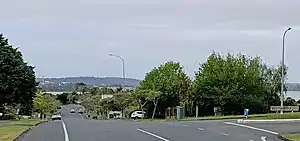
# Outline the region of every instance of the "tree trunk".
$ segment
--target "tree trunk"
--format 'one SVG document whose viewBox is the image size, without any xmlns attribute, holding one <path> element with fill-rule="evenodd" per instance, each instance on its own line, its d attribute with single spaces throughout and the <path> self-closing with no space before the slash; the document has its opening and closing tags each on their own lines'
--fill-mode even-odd
<svg viewBox="0 0 300 141">
<path fill-rule="evenodd" d="M 154 109 L 152 115 L 152 120 L 153 120 L 155 115 L 156 109 L 158 102 L 157 102 L 155 103 L 154 104 Z"/>
</svg>

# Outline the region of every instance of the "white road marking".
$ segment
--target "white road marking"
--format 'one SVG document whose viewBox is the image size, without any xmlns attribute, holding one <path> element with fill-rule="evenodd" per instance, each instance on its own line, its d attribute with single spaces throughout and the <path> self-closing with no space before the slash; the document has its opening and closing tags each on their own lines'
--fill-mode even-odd
<svg viewBox="0 0 300 141">
<path fill-rule="evenodd" d="M 266 137 L 262 136 L 264 137 L 261 137 L 261 139 L 262 141 L 266 141 Z"/>
<path fill-rule="evenodd" d="M 169 141 L 169 140 L 154 134 L 147 131 L 140 129 L 136 129 L 141 132 L 152 136 L 162 140 L 165 141 Z"/>
<path fill-rule="evenodd" d="M 254 140 L 250 140 L 248 141 L 252 141 Z"/>
<path fill-rule="evenodd" d="M 61 120 L 63 128 L 64 134 L 64 141 L 69 141 L 69 138 L 67 129 L 65 123 Z"/>
<path fill-rule="evenodd" d="M 237 126 L 251 129 L 260 131 L 272 134 L 276 135 L 280 134 L 279 133 L 267 130 L 263 129 L 250 126 L 246 125 L 240 124 L 229 122 L 223 122 L 226 124 Z"/>
<path fill-rule="evenodd" d="M 219 133 L 225 136 L 228 136 L 228 134 L 224 133 Z"/>
<path fill-rule="evenodd" d="M 204 131 L 204 129 L 202 128 L 198 128 L 199 130 Z"/>
<path fill-rule="evenodd" d="M 186 125 L 182 124 L 184 125 L 181 126 L 188 126 Z"/>
</svg>

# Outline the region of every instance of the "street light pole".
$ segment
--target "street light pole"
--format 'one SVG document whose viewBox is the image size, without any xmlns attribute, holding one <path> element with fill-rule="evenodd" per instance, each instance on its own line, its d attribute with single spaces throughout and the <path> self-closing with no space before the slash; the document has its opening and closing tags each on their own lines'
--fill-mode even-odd
<svg viewBox="0 0 300 141">
<path fill-rule="evenodd" d="M 123 82 L 123 87 L 125 87 L 125 64 L 124 60 L 121 56 L 113 54 L 110 53 L 109 56 L 111 56 L 116 57 L 120 59 L 122 63 L 122 68 Z"/>
<path fill-rule="evenodd" d="M 285 41 L 286 33 L 291 30 L 291 27 L 287 28 L 289 29 L 286 29 L 283 35 L 282 40 L 282 44 L 283 42 L 282 47 L 282 59 L 281 70 L 282 68 L 281 73 L 281 107 L 280 114 L 283 114 L 283 110 L 284 94 L 284 77 L 285 79 L 284 74 L 284 69 L 285 65 L 284 67 L 285 50 Z"/>
</svg>

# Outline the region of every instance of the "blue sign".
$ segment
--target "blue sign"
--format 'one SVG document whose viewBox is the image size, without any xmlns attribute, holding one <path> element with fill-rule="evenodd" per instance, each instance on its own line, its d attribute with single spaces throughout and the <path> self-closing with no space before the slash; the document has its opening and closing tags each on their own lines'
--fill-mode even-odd
<svg viewBox="0 0 300 141">
<path fill-rule="evenodd" d="M 244 109 L 244 116 L 246 116 L 247 117 L 249 113 L 249 109 Z"/>
</svg>

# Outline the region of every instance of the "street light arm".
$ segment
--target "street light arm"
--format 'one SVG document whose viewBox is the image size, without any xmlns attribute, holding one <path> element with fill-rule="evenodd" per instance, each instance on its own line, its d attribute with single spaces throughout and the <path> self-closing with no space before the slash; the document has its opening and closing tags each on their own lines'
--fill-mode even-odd
<svg viewBox="0 0 300 141">
<path fill-rule="evenodd" d="M 121 56 L 113 54 L 110 53 L 109 56 L 111 56 L 119 58 L 122 62 L 122 71 L 123 79 L 124 83 L 123 81 L 124 84 L 123 84 L 125 88 L 126 81 L 125 83 L 125 64 L 124 60 Z"/>
<path fill-rule="evenodd" d="M 124 60 L 121 56 L 113 54 L 109 54 L 109 56 L 113 56 L 119 58 L 123 63 L 124 61 Z"/>
</svg>

